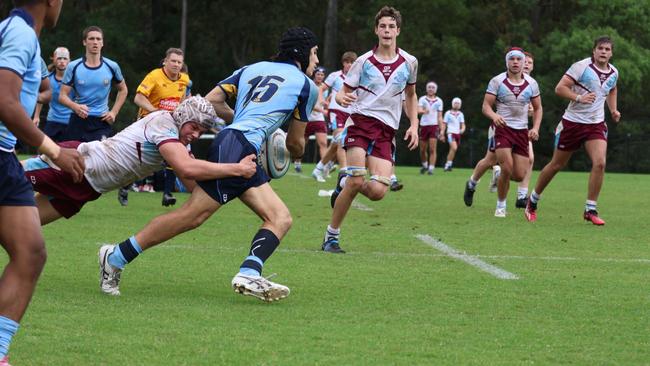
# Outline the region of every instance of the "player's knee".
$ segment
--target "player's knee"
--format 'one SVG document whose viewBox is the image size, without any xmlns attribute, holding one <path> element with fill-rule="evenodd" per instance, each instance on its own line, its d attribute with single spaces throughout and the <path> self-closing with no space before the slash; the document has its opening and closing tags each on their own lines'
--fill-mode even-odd
<svg viewBox="0 0 650 366">
<path fill-rule="evenodd" d="M 360 176 L 354 177 L 356 176 L 347 176 L 345 184 L 345 188 L 349 189 L 355 192 L 359 192 L 360 191 L 362 187 L 364 182 L 364 178 Z"/>
<path fill-rule="evenodd" d="M 592 165 L 592 170 L 600 171 L 604 171 L 606 166 L 606 160 L 603 156 L 603 158 L 598 158 L 593 160 Z"/>
<path fill-rule="evenodd" d="M 278 211 L 274 212 L 272 216 L 265 220 L 266 222 L 281 232 L 286 233 L 291 227 L 293 223 L 293 219 L 288 209 L 283 209 Z"/>
<path fill-rule="evenodd" d="M 382 199 L 385 195 L 387 191 L 388 190 L 386 186 L 377 184 L 373 186 L 373 189 L 369 190 L 367 198 L 371 200 L 372 201 L 377 201 Z"/>
<path fill-rule="evenodd" d="M 47 252 L 44 241 L 41 239 L 34 239 L 29 242 L 19 244 L 20 249 L 11 257 L 11 261 L 15 263 L 20 267 L 19 271 L 26 276 L 33 277 L 38 277 L 45 265 L 47 258 Z"/>
</svg>

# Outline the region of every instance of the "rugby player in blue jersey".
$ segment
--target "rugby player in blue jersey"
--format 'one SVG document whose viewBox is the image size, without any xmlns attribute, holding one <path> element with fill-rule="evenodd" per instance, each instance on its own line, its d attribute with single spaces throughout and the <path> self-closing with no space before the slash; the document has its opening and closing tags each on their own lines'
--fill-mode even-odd
<svg viewBox="0 0 650 366">
<path fill-rule="evenodd" d="M 31 116 L 34 111 L 41 82 L 42 62 L 38 36 L 43 28 L 51 28 L 56 25 L 62 6 L 62 0 L 13 0 L 15 8 L 0 24 L 0 242 L 10 258 L 0 278 L 0 366 L 9 365 L 7 355 L 9 346 L 29 303 L 46 260 L 46 252 L 38 215 L 31 186 L 24 176 L 24 172 L 14 153 L 14 147 L 18 138 L 29 146 L 37 147 L 39 152 L 45 155 L 62 169 L 71 173 L 74 180 L 79 181 L 83 178 L 84 165 L 80 155 L 74 150 L 61 148 L 42 132 L 32 123 Z"/>
<path fill-rule="evenodd" d="M 307 28 L 291 28 L 284 33 L 279 45 L 279 53 L 273 62 L 261 62 L 243 67 L 221 82 L 205 97 L 213 103 L 218 114 L 231 124 L 220 132 L 210 147 L 208 161 L 220 163 L 238 162 L 249 154 L 257 154 L 268 136 L 286 122 L 290 123 L 286 144 L 293 158 L 300 158 L 304 151 L 304 131 L 309 116 L 318 98 L 318 89 L 310 78 L 318 62 L 316 36 Z M 263 265 L 277 247 L 292 224 L 292 218 L 288 209 L 268 183 L 270 178 L 259 165 L 255 174 L 248 179 L 236 177 L 203 181 L 199 181 L 188 201 L 178 209 L 154 219 L 141 231 L 117 245 L 105 245 L 99 249 L 100 289 L 107 294 L 119 295 L 119 283 L 122 270 L 126 264 L 134 260 L 142 251 L 201 225 L 222 206 L 237 198 L 249 207 L 262 219 L 263 223 L 253 238 L 249 252 L 231 283 L 236 292 L 270 302 L 284 298 L 289 295 L 289 288 L 273 282 L 261 276 Z M 236 96 L 235 112 L 226 103 L 228 96 Z"/>
</svg>

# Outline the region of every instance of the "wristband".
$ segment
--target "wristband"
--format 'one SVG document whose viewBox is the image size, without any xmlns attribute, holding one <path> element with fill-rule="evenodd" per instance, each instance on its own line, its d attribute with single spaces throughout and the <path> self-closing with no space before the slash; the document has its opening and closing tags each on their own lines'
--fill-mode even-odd
<svg viewBox="0 0 650 366">
<path fill-rule="evenodd" d="M 47 136 L 45 136 L 42 143 L 38 148 L 38 151 L 48 157 L 52 160 L 56 160 L 59 158 L 61 147 L 52 140 Z"/>
</svg>

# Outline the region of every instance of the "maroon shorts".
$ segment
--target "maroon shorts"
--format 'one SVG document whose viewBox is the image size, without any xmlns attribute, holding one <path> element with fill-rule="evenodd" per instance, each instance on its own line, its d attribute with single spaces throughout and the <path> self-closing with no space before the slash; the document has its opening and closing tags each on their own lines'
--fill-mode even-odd
<svg viewBox="0 0 650 366">
<path fill-rule="evenodd" d="M 325 122 L 323 121 L 309 121 L 307 124 L 304 135 L 305 139 L 314 134 L 319 133 L 327 134 L 327 127 Z"/>
<path fill-rule="evenodd" d="M 358 114 L 351 114 L 351 122 L 346 128 L 346 136 L 344 142 L 344 148 L 359 147 L 365 150 L 367 155 L 394 162 L 395 154 L 395 130 L 377 119 Z"/>
<path fill-rule="evenodd" d="M 504 148 L 511 148 L 513 153 L 527 157 L 529 157 L 529 146 L 528 129 L 514 129 L 507 126 L 499 127 L 493 125 L 490 127 L 489 138 L 489 151 L 493 152 L 497 149 Z"/>
<path fill-rule="evenodd" d="M 457 145 L 460 145 L 461 139 L 461 134 L 452 133 L 448 133 L 447 136 L 447 142 L 450 143 L 454 141 L 456 141 Z"/>
<path fill-rule="evenodd" d="M 602 140 L 607 141 L 608 129 L 605 122 L 594 124 L 589 124 L 577 123 L 562 119 L 558 125 L 555 132 L 555 148 L 562 151 L 574 151 L 579 149 L 583 143 L 589 140 Z"/>
<path fill-rule="evenodd" d="M 419 139 L 423 141 L 425 141 L 429 139 L 437 139 L 438 137 L 438 125 L 430 125 L 428 126 L 422 126 L 420 127 L 419 136 L 420 134 Z"/>
<path fill-rule="evenodd" d="M 329 112 L 329 116 L 331 127 L 332 130 L 345 128 L 344 127 L 347 120 L 350 115 L 348 113 L 338 110 L 330 110 Z"/>
<path fill-rule="evenodd" d="M 44 167 L 43 169 L 27 170 L 25 173 L 27 180 L 31 182 L 34 190 L 49 198 L 50 202 L 57 212 L 58 212 L 67 219 L 78 213 L 86 202 L 95 200 L 102 195 L 93 189 L 85 178 L 79 183 L 74 183 L 71 175 L 67 172 L 49 167 Z M 80 144 L 76 141 L 69 141 L 58 144 L 63 147 L 74 148 Z"/>
</svg>

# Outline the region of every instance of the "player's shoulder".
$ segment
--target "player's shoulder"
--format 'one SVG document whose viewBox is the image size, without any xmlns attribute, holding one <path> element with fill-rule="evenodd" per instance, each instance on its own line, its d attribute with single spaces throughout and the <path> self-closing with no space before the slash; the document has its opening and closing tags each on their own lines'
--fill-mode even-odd
<svg viewBox="0 0 650 366">
<path fill-rule="evenodd" d="M 186 73 L 181 72 L 180 75 L 179 81 L 186 83 L 184 84 L 189 84 L 190 82 L 190 78 L 188 74 Z"/>
<path fill-rule="evenodd" d="M 523 76 L 525 81 L 526 81 L 530 84 L 537 84 L 537 81 L 533 77 L 528 74 L 525 74 L 524 72 Z"/>
<path fill-rule="evenodd" d="M 507 72 L 503 72 L 501 73 L 496 75 L 489 81 L 492 82 L 496 82 L 500 83 L 504 82 L 507 78 Z"/>
<path fill-rule="evenodd" d="M 83 58 L 77 58 L 77 59 L 70 61 L 66 69 L 66 71 L 67 73 L 69 69 L 71 71 L 73 70 L 81 64 L 83 63 Z"/>
<path fill-rule="evenodd" d="M 612 64 L 610 63 L 608 64 L 611 69 L 612 69 L 614 73 L 618 74 L 619 73 L 618 69 Z"/>
<path fill-rule="evenodd" d="M 417 61 L 417 58 L 406 51 L 400 48 L 399 47 L 398 51 L 401 56 L 404 57 L 407 62 L 412 63 Z"/>
<path fill-rule="evenodd" d="M 588 57 L 575 62 L 571 65 L 571 68 L 582 68 L 582 69 L 586 68 L 593 63 L 593 61 L 591 57 Z"/>
<path fill-rule="evenodd" d="M 149 114 L 140 120 L 144 128 L 154 127 L 157 130 L 178 130 L 178 129 L 174 120 L 171 113 L 167 111 L 156 111 Z"/>
<path fill-rule="evenodd" d="M 109 67 L 114 68 L 119 68 L 119 66 L 117 62 L 107 57 L 103 57 L 102 55 L 102 58 L 103 62 L 107 64 Z"/>
<path fill-rule="evenodd" d="M 370 50 L 358 57 L 355 63 L 364 63 L 370 59 L 374 54 L 374 50 Z"/>
</svg>

